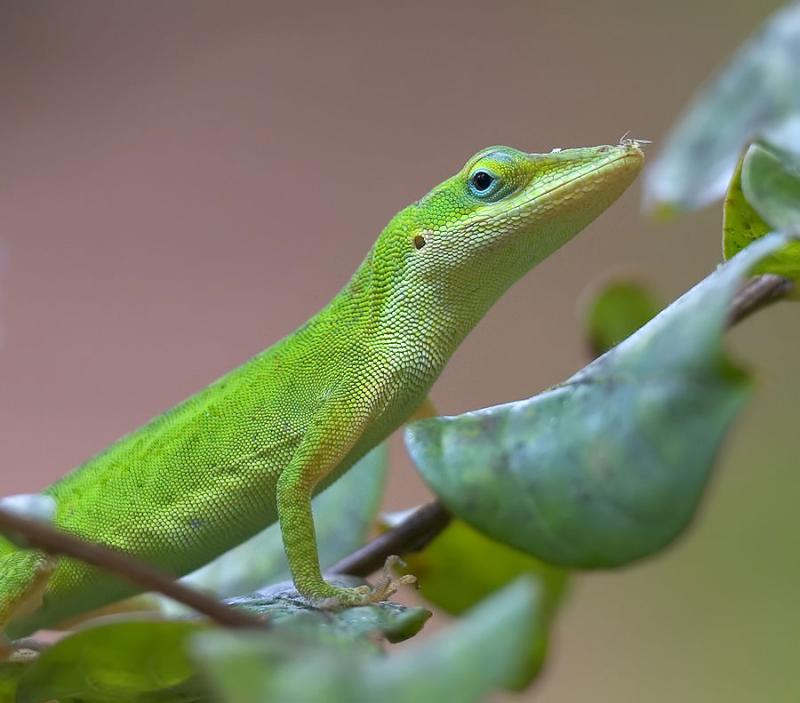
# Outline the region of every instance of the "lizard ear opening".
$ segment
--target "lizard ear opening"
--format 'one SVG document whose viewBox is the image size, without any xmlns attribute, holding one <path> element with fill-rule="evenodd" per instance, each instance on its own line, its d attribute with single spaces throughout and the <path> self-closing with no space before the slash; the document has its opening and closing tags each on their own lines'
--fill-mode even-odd
<svg viewBox="0 0 800 703">
<path fill-rule="evenodd" d="M 426 245 L 426 241 L 423 235 L 417 233 L 413 240 L 415 248 L 418 250 L 422 249 Z"/>
</svg>

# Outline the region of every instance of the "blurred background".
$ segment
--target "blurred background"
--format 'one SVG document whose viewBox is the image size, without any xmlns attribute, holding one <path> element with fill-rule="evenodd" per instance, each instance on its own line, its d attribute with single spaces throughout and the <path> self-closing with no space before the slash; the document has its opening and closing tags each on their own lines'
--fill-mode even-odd
<svg viewBox="0 0 800 703">
<path fill-rule="evenodd" d="M 324 3 L 47 1 L 0 0 L 0 483 L 0 494 L 36 491 L 114 439 L 193 392 L 296 327 L 343 285 L 390 216 L 456 170 L 477 149 L 498 142 L 530 151 L 615 142 L 625 133 L 654 140 L 651 154 L 693 90 L 779 3 L 714 0 L 563 2 Z M 795 429 L 800 341 L 796 308 L 785 304 L 757 315 L 730 335 L 731 352 L 755 370 L 755 397 L 725 448 L 702 513 L 688 536 L 662 556 L 628 570 L 580 576 L 563 609 L 547 673 L 525 698 L 550 703 L 573 701 L 796 701 L 799 695 L 800 489 Z M 588 288 L 612 274 L 631 273 L 651 282 L 666 301 L 711 271 L 720 259 L 720 207 L 660 225 L 642 218 L 636 186 L 615 207 L 506 295 L 459 350 L 434 390 L 434 401 L 448 414 L 528 396 L 568 376 L 586 361 L 578 310 Z M 396 436 L 387 508 L 405 508 L 427 497 Z"/>
</svg>

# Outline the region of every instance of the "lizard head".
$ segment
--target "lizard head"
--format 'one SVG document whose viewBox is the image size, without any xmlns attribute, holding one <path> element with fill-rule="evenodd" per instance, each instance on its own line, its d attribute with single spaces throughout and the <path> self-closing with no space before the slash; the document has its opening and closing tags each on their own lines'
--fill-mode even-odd
<svg viewBox="0 0 800 703">
<path fill-rule="evenodd" d="M 378 242 L 377 255 L 384 248 L 402 256 L 404 264 L 394 267 L 411 287 L 406 290 L 433 289 L 438 299 L 453 306 L 470 305 L 480 315 L 517 279 L 580 231 L 615 201 L 633 181 L 642 167 L 643 155 L 636 141 L 628 140 L 618 145 L 559 150 L 544 154 L 526 153 L 509 147 L 497 146 L 484 149 L 471 158 L 458 173 L 433 189 L 416 203 L 400 213 L 384 234 L 392 242 Z"/>
</svg>

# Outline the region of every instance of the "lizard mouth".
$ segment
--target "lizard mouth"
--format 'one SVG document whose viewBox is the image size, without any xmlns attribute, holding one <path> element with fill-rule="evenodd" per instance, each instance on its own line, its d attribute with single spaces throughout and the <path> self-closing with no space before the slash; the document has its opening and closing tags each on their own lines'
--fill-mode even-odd
<svg viewBox="0 0 800 703">
<path fill-rule="evenodd" d="M 625 162 L 634 167 L 635 172 L 638 172 L 643 162 L 643 152 L 636 146 L 623 145 L 626 151 L 608 160 L 596 165 L 588 170 L 582 170 L 567 180 L 532 196 L 530 202 L 535 201 L 562 190 L 567 189 L 573 184 L 586 178 L 604 171 L 615 172 L 621 172 L 620 163 Z"/>
<path fill-rule="evenodd" d="M 593 152 L 608 155 L 601 160 L 583 161 L 576 160 L 575 173 L 566 180 L 555 183 L 543 190 L 535 190 L 522 200 L 509 207 L 483 217 L 481 221 L 488 224 L 512 216 L 517 213 L 547 209 L 550 203 L 565 203 L 569 199 L 562 196 L 571 191 L 578 193 L 583 182 L 588 183 L 592 185 L 584 190 L 586 194 L 597 193 L 607 190 L 620 194 L 640 171 L 645 156 L 639 147 L 639 142 L 628 140 L 616 146 L 601 147 Z M 583 150 L 565 150 L 561 152 L 556 152 L 559 158 L 568 158 L 571 151 Z M 597 178 L 604 173 L 608 174 L 608 178 Z M 575 203 L 571 202 L 569 207 L 575 207 Z M 548 153 L 545 158 L 553 155 Z"/>
</svg>

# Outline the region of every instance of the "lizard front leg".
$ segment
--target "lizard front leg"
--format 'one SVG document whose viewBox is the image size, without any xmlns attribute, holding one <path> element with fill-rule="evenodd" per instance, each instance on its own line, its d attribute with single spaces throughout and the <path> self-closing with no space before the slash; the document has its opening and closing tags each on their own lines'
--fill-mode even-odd
<svg viewBox="0 0 800 703">
<path fill-rule="evenodd" d="M 384 600 L 397 590 L 395 582 L 389 579 L 382 579 L 378 588 L 373 590 L 368 586 L 345 588 L 333 586 L 324 580 L 320 567 L 311 504 L 315 486 L 340 464 L 373 420 L 374 414 L 368 409 L 349 407 L 345 395 L 345 401 L 339 403 L 332 399 L 307 432 L 290 463 L 279 475 L 276 490 L 277 511 L 285 550 L 296 588 L 304 596 L 316 604 L 328 607 L 357 605 Z M 359 396 L 351 393 L 350 398 Z"/>
<path fill-rule="evenodd" d="M 311 482 L 305 474 L 306 467 L 294 465 L 284 470 L 279 478 L 276 495 L 279 519 L 284 548 L 295 585 L 299 593 L 317 605 L 356 605 L 369 602 L 370 588 L 366 586 L 355 588 L 343 588 L 334 586 L 325 581 L 322 575 L 318 555 L 311 503 L 315 481 Z"/>
</svg>

